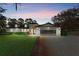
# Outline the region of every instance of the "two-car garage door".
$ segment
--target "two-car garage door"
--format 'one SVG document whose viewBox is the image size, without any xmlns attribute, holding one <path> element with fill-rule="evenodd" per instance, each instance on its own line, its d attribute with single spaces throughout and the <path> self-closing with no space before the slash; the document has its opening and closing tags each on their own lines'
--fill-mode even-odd
<svg viewBox="0 0 79 59">
<path fill-rule="evenodd" d="M 40 34 L 43 35 L 56 35 L 56 30 L 40 30 Z"/>
</svg>

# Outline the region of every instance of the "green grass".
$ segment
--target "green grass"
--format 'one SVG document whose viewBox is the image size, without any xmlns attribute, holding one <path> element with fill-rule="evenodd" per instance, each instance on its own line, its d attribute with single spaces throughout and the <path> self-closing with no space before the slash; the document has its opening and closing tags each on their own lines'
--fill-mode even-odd
<svg viewBox="0 0 79 59">
<path fill-rule="evenodd" d="M 0 35 L 0 56 L 27 56 L 31 55 L 33 47 L 34 47 L 36 39 L 35 37 L 29 37 L 26 35 L 19 35 L 14 34 L 10 35 Z"/>
</svg>

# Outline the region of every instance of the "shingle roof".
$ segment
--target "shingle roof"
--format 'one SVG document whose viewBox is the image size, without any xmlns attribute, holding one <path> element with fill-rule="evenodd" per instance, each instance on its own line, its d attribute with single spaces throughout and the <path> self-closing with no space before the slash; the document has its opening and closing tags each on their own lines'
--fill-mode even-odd
<svg viewBox="0 0 79 59">
<path fill-rule="evenodd" d="M 42 26 L 47 27 L 54 27 L 54 25 L 52 23 L 48 22 L 46 23 L 41 25 L 35 26 L 38 27 Z"/>
</svg>

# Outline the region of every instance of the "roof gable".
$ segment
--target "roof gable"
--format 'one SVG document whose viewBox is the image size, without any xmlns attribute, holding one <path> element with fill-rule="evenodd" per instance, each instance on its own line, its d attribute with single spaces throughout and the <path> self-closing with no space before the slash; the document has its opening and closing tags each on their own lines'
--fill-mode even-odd
<svg viewBox="0 0 79 59">
<path fill-rule="evenodd" d="M 52 24 L 48 22 L 49 23 L 46 23 L 38 26 L 49 27 L 53 27 L 53 24 Z"/>
</svg>

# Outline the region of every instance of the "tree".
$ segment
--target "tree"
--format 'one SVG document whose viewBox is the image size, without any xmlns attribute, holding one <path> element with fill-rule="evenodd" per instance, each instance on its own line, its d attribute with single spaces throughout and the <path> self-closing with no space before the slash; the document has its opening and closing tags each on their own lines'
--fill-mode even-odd
<svg viewBox="0 0 79 59">
<path fill-rule="evenodd" d="M 24 21 L 27 23 L 33 23 L 33 20 L 30 18 L 29 18 Z"/>
<path fill-rule="evenodd" d="M 9 27 L 14 28 L 15 26 L 16 23 L 17 25 L 17 21 L 14 17 L 13 19 L 9 18 L 8 20 L 10 21 L 8 23 Z"/>
<path fill-rule="evenodd" d="M 33 23 L 37 23 L 37 21 L 35 20 L 33 20 Z"/>
<path fill-rule="evenodd" d="M 19 18 L 18 21 L 18 26 L 19 28 L 23 28 L 24 26 L 24 20 L 21 18 Z"/>
<path fill-rule="evenodd" d="M 64 11 L 63 11 L 52 18 L 52 22 L 53 21 L 55 26 L 59 26 L 60 27 L 64 30 L 69 30 L 70 31 L 74 29 L 79 29 L 79 8 L 78 7 L 76 8 L 68 9 Z"/>
<path fill-rule="evenodd" d="M 21 5 L 21 3 L 12 3 L 12 5 L 14 5 L 16 12 L 17 10 L 19 5 Z M 8 3 L 2 3 L 0 4 L 1 6 L 5 5 L 5 6 L 10 4 Z"/>
<path fill-rule="evenodd" d="M 6 30 L 6 17 L 2 15 L 1 17 L 0 15 L 0 33 L 7 31 Z"/>
<path fill-rule="evenodd" d="M 4 13 L 6 10 L 5 8 L 4 10 L 1 6 L 0 9 L 0 13 Z"/>
<path fill-rule="evenodd" d="M 3 32 L 7 31 L 6 30 L 6 17 L 1 14 L 2 13 L 4 13 L 6 9 L 3 9 L 1 6 L 0 8 L 0 33 Z"/>
<path fill-rule="evenodd" d="M 25 19 L 25 24 L 27 24 L 27 28 L 29 28 L 29 24 L 34 22 L 33 21 L 31 18 L 27 18 L 29 19 Z"/>
</svg>

